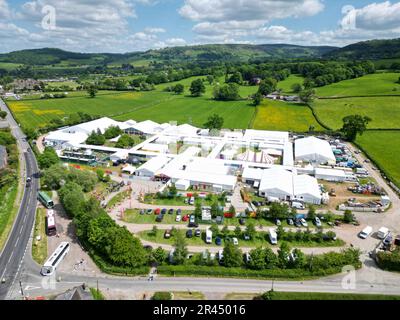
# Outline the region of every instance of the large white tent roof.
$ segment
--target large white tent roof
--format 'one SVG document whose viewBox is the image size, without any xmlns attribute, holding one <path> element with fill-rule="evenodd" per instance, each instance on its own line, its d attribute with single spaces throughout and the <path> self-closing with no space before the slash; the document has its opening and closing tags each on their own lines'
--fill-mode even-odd
<svg viewBox="0 0 400 320">
<path fill-rule="evenodd" d="M 331 148 L 329 142 L 313 137 L 306 137 L 308 138 L 299 139 L 295 141 L 295 156 L 296 160 L 302 160 L 323 161 L 335 161 L 335 157 Z"/>
<path fill-rule="evenodd" d="M 278 190 L 288 195 L 293 195 L 293 173 L 279 167 L 274 167 L 268 170 L 264 170 L 260 184 L 259 190 L 261 191 L 274 190 Z"/>
</svg>

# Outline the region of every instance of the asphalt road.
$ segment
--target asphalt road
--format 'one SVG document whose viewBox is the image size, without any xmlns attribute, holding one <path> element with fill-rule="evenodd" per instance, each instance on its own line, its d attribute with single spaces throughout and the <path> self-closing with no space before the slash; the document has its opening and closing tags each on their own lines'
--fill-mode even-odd
<svg viewBox="0 0 400 320">
<path fill-rule="evenodd" d="M 31 177 L 32 181 L 30 187 L 25 187 L 25 180 L 21 181 L 24 183 L 24 192 L 17 217 L 15 221 L 7 242 L 0 256 L 0 280 L 5 279 L 5 283 L 0 282 L 0 300 L 5 299 L 10 288 L 14 283 L 20 270 L 21 263 L 24 257 L 28 242 L 32 232 L 35 216 L 37 201 L 38 180 L 34 175 L 38 170 L 37 163 L 29 144 L 25 141 L 25 136 L 16 122 L 11 115 L 11 112 L 0 98 L 0 108 L 8 112 L 7 120 L 15 137 L 18 140 L 19 150 L 23 155 L 23 160 L 25 163 L 25 177 Z"/>
</svg>

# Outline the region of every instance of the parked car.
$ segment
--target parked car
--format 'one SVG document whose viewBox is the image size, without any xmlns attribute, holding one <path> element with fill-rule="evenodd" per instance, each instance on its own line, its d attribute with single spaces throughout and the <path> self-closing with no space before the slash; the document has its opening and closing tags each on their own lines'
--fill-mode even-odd
<svg viewBox="0 0 400 320">
<path fill-rule="evenodd" d="M 178 209 L 176 212 L 177 215 L 181 215 L 182 211 L 181 209 Z"/>
<path fill-rule="evenodd" d="M 359 236 L 361 239 L 365 239 L 371 234 L 373 230 L 371 226 L 368 226 L 362 230 L 359 234 Z"/>
<path fill-rule="evenodd" d="M 216 219 L 216 223 L 218 224 L 222 224 L 223 222 L 223 217 L 221 216 L 217 216 Z"/>
<path fill-rule="evenodd" d="M 169 209 L 168 212 L 168 214 L 172 215 L 174 213 L 174 209 Z"/>
<path fill-rule="evenodd" d="M 175 221 L 177 222 L 181 222 L 182 218 L 182 216 L 178 215 L 177 214 Z"/>
<path fill-rule="evenodd" d="M 163 218 L 163 216 L 164 215 L 160 214 L 156 217 L 156 222 L 162 222 Z"/>
<path fill-rule="evenodd" d="M 161 211 L 161 214 L 164 215 L 167 213 L 167 209 L 163 208 Z"/>
<path fill-rule="evenodd" d="M 184 215 L 182 219 L 182 221 L 187 222 L 189 219 L 189 215 Z"/>
<path fill-rule="evenodd" d="M 249 241 L 251 239 L 249 235 L 248 234 L 244 234 L 243 236 L 244 240 Z"/>
<path fill-rule="evenodd" d="M 245 225 L 246 224 L 246 220 L 244 218 L 240 218 L 239 220 L 239 224 L 241 225 Z"/>
<path fill-rule="evenodd" d="M 314 222 L 317 227 L 322 227 L 322 224 L 319 218 L 317 217 L 315 217 Z"/>
<path fill-rule="evenodd" d="M 191 197 L 189 201 L 190 206 L 191 205 L 194 205 L 195 201 L 195 198 L 193 197 Z"/>
<path fill-rule="evenodd" d="M 280 219 L 275 219 L 275 223 L 278 227 L 279 225 L 280 227 L 281 223 Z"/>
<path fill-rule="evenodd" d="M 152 209 L 148 209 L 146 212 L 146 214 L 150 215 L 153 211 Z"/>
<path fill-rule="evenodd" d="M 303 227 L 308 227 L 308 225 L 307 221 L 303 218 L 302 219 L 301 217 L 300 222 Z"/>
<path fill-rule="evenodd" d="M 144 215 L 145 214 L 145 210 L 141 209 L 139 213 L 141 214 L 139 215 Z"/>
<path fill-rule="evenodd" d="M 251 257 L 249 253 L 247 251 L 244 255 L 244 261 L 246 264 L 250 263 L 251 259 Z"/>
<path fill-rule="evenodd" d="M 259 207 L 260 205 L 261 204 L 257 201 L 252 201 L 252 203 L 254 206 Z"/>
<path fill-rule="evenodd" d="M 187 238 L 192 238 L 193 236 L 193 231 L 194 230 L 191 229 L 187 230 L 186 235 Z"/>
<path fill-rule="evenodd" d="M 201 235 L 201 230 L 200 229 L 196 229 L 195 231 L 195 235 L 196 237 L 200 237 Z"/>
<path fill-rule="evenodd" d="M 389 233 L 385 238 L 383 241 L 383 243 L 385 246 L 389 246 L 393 241 L 393 237 L 391 233 Z"/>
<path fill-rule="evenodd" d="M 198 224 L 196 222 L 196 217 L 194 215 L 190 215 L 189 220 L 189 227 L 198 227 Z"/>
<path fill-rule="evenodd" d="M 216 237 L 215 241 L 216 245 L 221 246 L 222 244 L 222 239 L 220 237 Z"/>
<path fill-rule="evenodd" d="M 293 219 L 289 218 L 287 220 L 287 224 L 291 226 L 295 225 L 294 224 L 294 223 Z"/>
<path fill-rule="evenodd" d="M 171 238 L 171 231 L 170 230 L 166 230 L 164 233 L 164 238 L 167 239 Z"/>
<path fill-rule="evenodd" d="M 300 221 L 300 219 L 296 219 L 295 222 L 294 221 L 296 227 L 301 227 L 302 225 Z"/>
<path fill-rule="evenodd" d="M 161 213 L 161 209 L 157 208 L 154 212 L 155 215 L 159 215 Z"/>
<path fill-rule="evenodd" d="M 237 246 L 239 243 L 237 238 L 235 237 L 232 238 L 232 243 Z"/>
</svg>

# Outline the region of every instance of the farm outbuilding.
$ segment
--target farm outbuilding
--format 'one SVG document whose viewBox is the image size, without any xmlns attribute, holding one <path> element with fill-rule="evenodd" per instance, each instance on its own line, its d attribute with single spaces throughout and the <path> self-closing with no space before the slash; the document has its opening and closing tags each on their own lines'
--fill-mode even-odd
<svg viewBox="0 0 400 320">
<path fill-rule="evenodd" d="M 295 141 L 295 160 L 300 161 L 321 164 L 325 163 L 332 164 L 336 164 L 336 159 L 330 146 L 329 142 L 313 137 L 306 137 L 308 138 L 299 139 Z"/>
</svg>

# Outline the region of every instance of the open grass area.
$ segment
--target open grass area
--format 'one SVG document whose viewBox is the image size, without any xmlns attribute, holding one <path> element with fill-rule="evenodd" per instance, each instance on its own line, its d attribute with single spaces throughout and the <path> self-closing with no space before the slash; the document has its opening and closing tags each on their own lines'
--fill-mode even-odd
<svg viewBox="0 0 400 320">
<path fill-rule="evenodd" d="M 74 81 L 65 81 L 61 82 L 48 82 L 47 81 L 46 86 L 52 88 L 56 87 L 59 88 L 62 86 L 67 86 L 74 89 L 80 85 Z"/>
<path fill-rule="evenodd" d="M 292 87 L 295 84 L 300 84 L 302 85 L 304 81 L 304 79 L 302 76 L 291 74 L 288 78 L 283 81 L 280 81 L 277 86 L 277 88 L 282 90 L 283 93 L 288 94 L 293 94 Z"/>
<path fill-rule="evenodd" d="M 32 247 L 32 257 L 37 263 L 41 265 L 45 262 L 48 255 L 47 243 L 46 226 L 46 210 L 42 208 L 38 208 L 36 214 L 36 218 L 35 223 L 33 240 Z M 37 238 L 40 237 L 40 240 Z"/>
<path fill-rule="evenodd" d="M 398 186 L 400 186 L 400 160 L 399 156 L 400 152 L 400 131 L 368 131 L 357 138 L 357 143 L 367 152 L 369 157 L 381 167 L 392 181 Z"/>
<path fill-rule="evenodd" d="M 374 74 L 368 75 L 355 79 L 347 80 L 322 87 L 316 89 L 317 96 L 322 97 L 347 96 L 358 96 L 381 95 L 400 95 L 400 84 L 398 82 L 400 75 L 399 73 L 378 73 Z"/>
<path fill-rule="evenodd" d="M 334 293 L 312 292 L 282 292 L 274 291 L 271 295 L 272 300 L 400 300 L 400 296 L 394 295 L 365 294 L 347 293 Z"/>
<path fill-rule="evenodd" d="M 7 239 L 10 230 L 12 229 L 13 221 L 18 211 L 19 207 L 19 203 L 16 203 L 16 199 L 18 191 L 18 182 L 12 183 L 14 184 L 3 186 L 0 190 L 0 249 L 2 248 Z"/>
<path fill-rule="evenodd" d="M 373 120 L 368 126 L 369 129 L 383 128 L 388 129 L 396 129 L 400 128 L 400 96 L 398 97 L 371 97 L 355 98 L 333 99 L 317 99 L 313 104 L 314 109 L 320 120 L 327 126 L 333 129 L 340 129 L 343 124 L 342 120 L 345 116 L 358 114 L 364 116 L 368 116 Z"/>
<path fill-rule="evenodd" d="M 5 62 L 0 62 L 0 69 L 4 69 L 8 71 L 14 70 L 20 67 L 22 65 L 20 64 Z"/>
<path fill-rule="evenodd" d="M 173 300 L 204 300 L 205 298 L 204 294 L 201 292 L 183 291 L 179 291 L 181 292 L 172 292 L 173 296 Z"/>
<path fill-rule="evenodd" d="M 304 105 L 293 103 L 288 103 L 280 101 L 265 100 L 258 108 L 257 114 L 253 125 L 254 129 L 265 130 L 276 130 L 300 132 L 307 132 L 312 125 L 315 131 L 322 131 L 324 130 L 315 119 L 310 109 Z"/>
<path fill-rule="evenodd" d="M 210 115 L 216 113 L 225 118 L 224 128 L 240 128 L 244 129 L 248 127 L 255 110 L 250 101 L 242 100 L 230 102 L 214 101 L 212 97 L 213 86 L 206 84 L 206 92 L 204 96 L 196 98 L 188 96 L 190 83 L 197 77 L 192 77 L 178 82 L 185 85 L 185 94 L 179 96 L 162 90 L 177 83 L 170 83 L 157 86 L 156 91 L 144 92 L 121 92 L 99 91 L 98 96 L 93 99 L 89 98 L 86 92 L 71 92 L 67 98 L 41 100 L 40 96 L 24 97 L 27 99 L 20 101 L 11 101 L 7 102 L 17 119 L 24 128 L 37 128 L 45 126 L 53 119 L 62 118 L 77 112 L 84 112 L 94 115 L 107 116 L 119 120 L 133 119 L 139 121 L 148 119 L 159 122 L 177 121 L 179 123 L 190 123 L 197 126 L 203 126 Z M 245 97 L 256 91 L 256 87 L 249 87 L 241 86 L 241 95 Z"/>
</svg>

